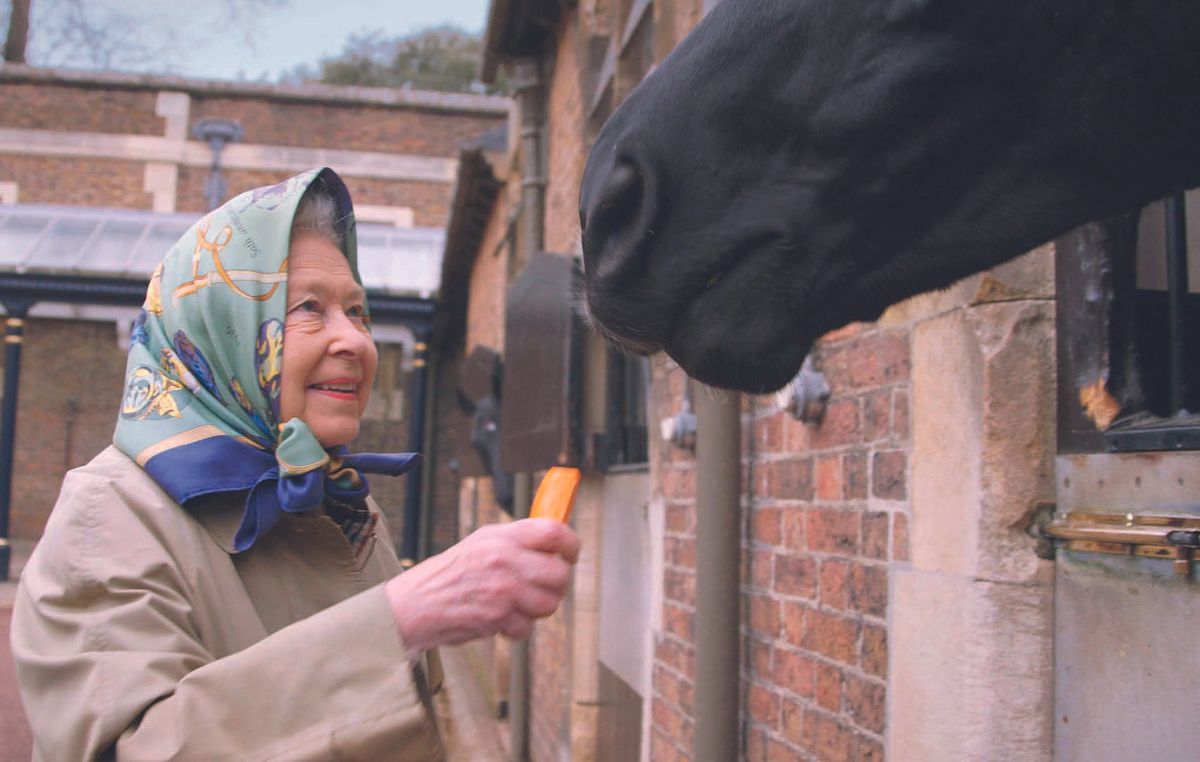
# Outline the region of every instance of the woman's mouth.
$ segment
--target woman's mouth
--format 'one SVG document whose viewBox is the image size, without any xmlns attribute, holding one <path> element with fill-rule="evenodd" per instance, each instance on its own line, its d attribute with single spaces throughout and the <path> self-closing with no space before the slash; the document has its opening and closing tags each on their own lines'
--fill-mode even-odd
<svg viewBox="0 0 1200 762">
<path fill-rule="evenodd" d="M 327 396 L 340 400 L 357 400 L 357 393 L 359 385 L 358 381 L 350 379 L 335 379 L 327 381 L 309 385 L 308 388 Z"/>
</svg>

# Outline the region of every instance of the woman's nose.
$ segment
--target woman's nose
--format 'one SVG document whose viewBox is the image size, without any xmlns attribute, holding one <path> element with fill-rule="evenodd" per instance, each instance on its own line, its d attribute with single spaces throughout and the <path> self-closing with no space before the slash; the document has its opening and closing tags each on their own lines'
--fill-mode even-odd
<svg viewBox="0 0 1200 762">
<path fill-rule="evenodd" d="M 335 354 L 346 354 L 363 355 L 372 341 L 361 320 L 350 317 L 345 312 L 338 310 L 331 316 L 328 328 L 333 333 L 329 351 Z"/>
</svg>

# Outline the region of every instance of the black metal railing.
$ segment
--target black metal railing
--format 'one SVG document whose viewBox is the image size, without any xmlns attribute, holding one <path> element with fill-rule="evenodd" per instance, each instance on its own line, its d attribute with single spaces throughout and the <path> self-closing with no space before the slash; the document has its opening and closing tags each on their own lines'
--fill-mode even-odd
<svg viewBox="0 0 1200 762">
<path fill-rule="evenodd" d="M 1135 296 L 1136 303 L 1130 314 L 1136 325 L 1132 333 L 1135 342 L 1133 355 L 1139 368 L 1141 410 L 1130 411 L 1104 434 L 1105 449 L 1112 452 L 1162 450 L 1200 449 L 1200 329 L 1200 294 L 1192 293 L 1189 287 L 1187 212 L 1187 198 L 1183 192 L 1164 199 L 1162 221 L 1166 226 L 1159 251 L 1138 251 L 1138 257 L 1163 257 L 1164 287 L 1160 289 L 1137 288 Z"/>
</svg>

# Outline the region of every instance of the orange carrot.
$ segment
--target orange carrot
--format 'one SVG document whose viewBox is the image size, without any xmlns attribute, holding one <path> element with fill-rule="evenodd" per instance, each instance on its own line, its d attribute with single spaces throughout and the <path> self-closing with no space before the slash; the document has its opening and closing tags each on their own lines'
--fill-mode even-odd
<svg viewBox="0 0 1200 762">
<path fill-rule="evenodd" d="M 547 471 L 540 484 L 532 504 L 530 518 L 550 518 L 565 523 L 569 520 L 576 491 L 581 480 L 581 473 L 579 469 L 567 467 L 552 467 Z"/>
</svg>

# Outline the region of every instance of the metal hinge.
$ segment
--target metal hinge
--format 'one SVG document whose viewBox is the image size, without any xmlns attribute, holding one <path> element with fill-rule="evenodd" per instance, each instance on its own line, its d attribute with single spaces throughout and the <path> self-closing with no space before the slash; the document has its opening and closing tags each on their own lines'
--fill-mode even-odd
<svg viewBox="0 0 1200 762">
<path fill-rule="evenodd" d="M 1138 514 L 1095 514 L 1074 512 L 1060 515 L 1043 528 L 1044 535 L 1069 550 L 1084 552 L 1155 558 L 1172 561 L 1177 575 L 1183 577 L 1191 576 L 1193 563 L 1200 558 L 1200 518 Z"/>
</svg>

